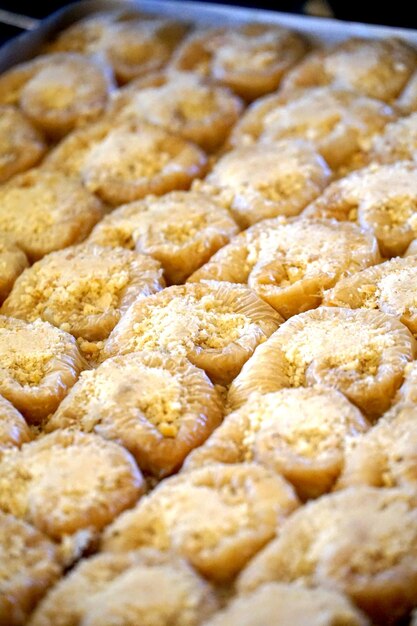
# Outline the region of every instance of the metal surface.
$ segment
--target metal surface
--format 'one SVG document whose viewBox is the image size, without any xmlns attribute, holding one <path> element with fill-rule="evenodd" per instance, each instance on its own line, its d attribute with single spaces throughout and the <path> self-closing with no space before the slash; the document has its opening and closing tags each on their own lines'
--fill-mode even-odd
<svg viewBox="0 0 417 626">
<path fill-rule="evenodd" d="M 177 0 L 84 0 L 63 8 L 40 22 L 38 27 L 20 35 L 4 45 L 0 51 L 0 73 L 16 64 L 28 60 L 38 54 L 43 44 L 60 30 L 93 13 L 122 7 L 127 8 L 136 8 L 150 13 L 167 15 L 201 24 L 224 25 L 253 21 L 279 24 L 307 35 L 313 42 L 327 44 L 334 43 L 353 36 L 380 39 L 390 37 L 398 37 L 417 45 L 417 31 L 405 29 L 337 21 L 329 19 L 308 17 L 255 9 Z"/>
</svg>

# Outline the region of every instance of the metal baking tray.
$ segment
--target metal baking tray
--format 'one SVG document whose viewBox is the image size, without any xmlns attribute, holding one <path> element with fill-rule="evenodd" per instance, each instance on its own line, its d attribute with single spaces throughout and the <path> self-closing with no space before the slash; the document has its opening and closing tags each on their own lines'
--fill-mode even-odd
<svg viewBox="0 0 417 626">
<path fill-rule="evenodd" d="M 252 8 L 234 7 L 218 4 L 206 4 L 202 2 L 175 0 L 82 0 L 61 9 L 40 22 L 38 26 L 12 39 L 0 49 L 0 73 L 18 63 L 26 61 L 38 54 L 45 43 L 62 29 L 93 13 L 118 8 L 135 8 L 145 12 L 170 16 L 199 24 L 216 25 L 238 24 L 250 21 L 272 23 L 284 26 L 304 34 L 314 43 L 326 45 L 340 41 L 350 37 L 365 37 L 377 39 L 396 37 L 417 45 L 417 30 L 412 30 L 339 21 L 331 19 L 308 17 Z"/>
</svg>

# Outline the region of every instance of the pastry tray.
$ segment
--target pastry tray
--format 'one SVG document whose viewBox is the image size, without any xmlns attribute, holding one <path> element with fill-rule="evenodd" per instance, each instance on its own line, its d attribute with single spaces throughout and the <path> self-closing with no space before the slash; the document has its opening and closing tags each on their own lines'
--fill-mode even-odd
<svg viewBox="0 0 417 626">
<path fill-rule="evenodd" d="M 175 0 L 84 0 L 64 7 L 38 23 L 34 20 L 27 25 L 34 27 L 4 44 L 0 50 L 0 73 L 21 62 L 26 61 L 38 54 L 45 43 L 62 29 L 93 13 L 122 7 L 139 9 L 145 12 L 170 16 L 199 24 L 216 25 L 238 24 L 252 21 L 279 24 L 304 34 L 314 43 L 329 44 L 344 40 L 349 37 L 367 37 L 377 39 L 396 37 L 417 45 L 417 30 L 412 30 L 339 21 L 332 19 L 301 16 L 259 9 L 247 8 L 200 2 Z"/>
</svg>

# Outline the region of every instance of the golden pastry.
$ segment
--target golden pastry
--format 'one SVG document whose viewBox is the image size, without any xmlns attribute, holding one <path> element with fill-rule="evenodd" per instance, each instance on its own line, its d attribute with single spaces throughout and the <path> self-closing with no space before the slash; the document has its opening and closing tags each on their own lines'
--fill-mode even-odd
<svg viewBox="0 0 417 626">
<path fill-rule="evenodd" d="M 15 284 L 9 296 L 0 310 L 4 314 L 31 322 L 40 318 L 79 338 L 94 341 L 106 339 L 121 317 L 139 296 L 147 296 L 163 288 L 164 283 L 159 263 L 150 257 L 120 248 L 111 248 L 90 244 L 82 244 L 49 254 L 25 271 Z"/>
<path fill-rule="evenodd" d="M 53 538 L 58 539 L 81 530 L 95 531 L 100 530 L 126 508 L 133 506 L 144 489 L 143 478 L 130 454 L 120 446 L 92 434 L 64 431 L 57 431 L 23 445 L 20 449 L 14 448 L 0 450 L 0 509 L 30 523 Z"/>
<path fill-rule="evenodd" d="M 44 427 L 47 432 L 58 429 L 69 428 L 95 433 L 107 439 L 112 439 L 122 444 L 133 454 L 141 468 L 159 477 L 169 474 L 177 470 L 190 450 L 201 444 L 219 424 L 222 418 L 222 410 L 220 397 L 205 373 L 194 366 L 185 358 L 176 358 L 156 352 L 142 352 L 115 357 L 107 360 L 94 370 L 83 372 L 79 380 Z"/>
<path fill-rule="evenodd" d="M 259 626 L 264 624 L 270 626 L 305 626 L 308 615 L 308 626 L 369 626 L 369 622 L 364 614 L 353 605 L 346 596 L 339 592 L 322 587 L 310 588 L 294 584 L 271 582 L 263 585 L 248 595 L 238 595 L 229 603 L 227 607 L 205 622 L 203 626 Z"/>
<path fill-rule="evenodd" d="M 0 184 L 5 182 L 13 176 L 34 166 L 40 161 L 46 151 L 46 146 L 44 141 L 40 134 L 33 126 L 23 113 L 13 106 L 0 106 Z"/>
<path fill-rule="evenodd" d="M 201 185 L 202 190 L 219 195 L 222 202 L 228 206 L 239 225 L 244 228 L 264 219 L 280 215 L 291 216 L 299 214 L 304 207 L 315 199 L 324 189 L 330 181 L 330 170 L 323 159 L 308 142 L 300 140 L 283 140 L 279 142 L 236 148 L 218 160 L 212 171 Z"/>
<path fill-rule="evenodd" d="M 310 386 L 316 384 L 325 384 L 342 392 L 369 417 L 375 419 L 388 409 L 402 381 L 406 364 L 415 358 L 417 345 L 409 330 L 395 318 L 379 311 L 358 309 L 354 310 L 334 307 L 321 307 L 293 317 L 280 327 L 266 343 L 258 348 L 253 357 L 243 368 L 240 374 L 232 383 L 229 394 L 229 402 L 233 408 L 241 406 L 254 391 L 265 393 L 287 387 Z"/>
<path fill-rule="evenodd" d="M 395 102 L 395 104 L 403 114 L 408 114 L 412 112 L 417 110 L 417 71 L 414 72 Z"/>
<path fill-rule="evenodd" d="M 80 624 L 87 626 L 115 626 L 115 624 L 139 624 L 143 626 L 197 626 L 214 612 L 218 606 L 216 597 L 208 583 L 199 577 L 186 561 L 172 554 L 147 548 L 133 552 L 100 554 L 83 560 L 63 579 L 51 590 L 37 608 L 29 621 L 27 626 L 72 626 Z"/>
<path fill-rule="evenodd" d="M 28 262 L 26 256 L 22 250 L 8 237 L 0 233 L 0 305 L 10 292 L 15 281 L 18 277 L 28 265 Z"/>
<path fill-rule="evenodd" d="M 149 196 L 142 200 L 120 207 L 104 218 L 93 230 L 88 241 L 105 246 L 119 246 L 150 255 L 162 264 L 166 278 L 172 284 L 184 282 L 188 276 L 202 265 L 220 248 L 229 242 L 232 236 L 238 233 L 239 229 L 228 211 L 212 197 L 196 191 L 174 191 L 159 197 Z"/>
<path fill-rule="evenodd" d="M 100 63 L 80 54 L 58 53 L 38 57 L 25 63 L 17 65 L 0 76 L 0 103 L 19 105 L 21 109 L 34 124 L 38 128 L 54 138 L 60 137 L 77 127 L 92 121 L 104 112 L 108 101 L 111 84 L 111 73 L 104 63 Z"/>
<path fill-rule="evenodd" d="M 331 488 L 343 467 L 346 438 L 354 438 L 367 430 L 368 425 L 358 409 L 354 406 L 338 391 L 324 387 L 315 386 L 310 388 L 298 388 L 286 389 L 255 397 L 225 419 L 204 444 L 190 454 L 183 469 L 188 470 L 217 462 L 228 463 L 240 463 L 246 461 L 254 461 L 282 475 L 293 484 L 299 496 L 304 499 L 319 496 Z"/>
<path fill-rule="evenodd" d="M 368 613 L 373 623 L 387 625 L 396 624 L 417 602 L 417 500 L 414 492 L 398 489 L 379 489 L 368 487 L 356 487 L 334 494 L 324 496 L 318 500 L 309 503 L 294 513 L 284 524 L 278 537 L 257 555 L 242 574 L 238 582 L 239 591 L 254 589 L 266 581 L 298 582 L 313 586 L 322 586 L 345 593 L 363 610 Z"/>
<path fill-rule="evenodd" d="M 32 262 L 51 252 L 82 241 L 103 215 L 103 208 L 99 200 L 92 195 L 79 181 L 68 178 L 66 174 L 58 171 L 54 172 L 37 169 L 33 169 L 15 177 L 0 187 L 0 229 L 3 233 L 8 234 L 27 255 Z"/>
<path fill-rule="evenodd" d="M 371 165 L 331 184 L 302 214 L 307 217 L 322 217 L 344 220 L 357 221 L 360 226 L 373 232 L 377 239 L 382 254 L 387 257 L 396 256 L 404 253 L 410 243 L 417 235 L 417 164 L 405 161 L 386 165 Z"/>
<path fill-rule="evenodd" d="M 0 626 L 22 626 L 27 623 L 27 619 L 32 609 L 59 576 L 61 572 L 57 551 L 53 543 L 30 525 L 0 511 Z"/>
<path fill-rule="evenodd" d="M 207 159 L 204 153 L 195 145 L 159 127 L 145 123 L 135 122 L 126 122 L 115 126 L 108 118 L 82 129 L 74 132 L 65 139 L 50 153 L 45 161 L 46 167 L 74 176 L 79 176 L 89 190 L 101 197 L 104 201 L 114 205 L 125 203 L 140 199 L 149 194 L 161 195 L 175 189 L 188 189 L 193 179 L 204 174 L 207 166 Z"/>
<path fill-rule="evenodd" d="M 37 423 L 56 409 L 62 399 L 77 379 L 81 370 L 86 366 L 73 337 L 67 333 L 54 327 L 48 323 L 38 320 L 31 323 L 0 315 L 0 394 L 10 401 L 30 422 Z"/>
<path fill-rule="evenodd" d="M 398 392 L 396 399 L 399 403 L 410 404 L 417 404 L 417 361 L 413 361 L 412 363 L 408 363 L 404 371 L 404 381 Z"/>
<path fill-rule="evenodd" d="M 417 257 L 411 256 L 406 258 L 396 258 L 358 272 L 339 281 L 332 289 L 325 293 L 323 303 L 328 306 L 352 308 L 378 309 L 385 313 L 399 318 L 415 336 L 417 332 Z"/>
<path fill-rule="evenodd" d="M 190 276 L 189 282 L 197 282 L 208 279 L 248 284 L 257 294 L 272 306 L 285 318 L 317 306 L 321 303 L 323 291 L 333 285 L 342 277 L 351 274 L 380 261 L 377 240 L 369 233 L 352 224 L 346 223 L 339 223 L 334 220 L 305 219 L 301 218 L 287 219 L 279 217 L 260 222 L 232 239 L 230 243 L 221 249 L 204 265 Z"/>
<path fill-rule="evenodd" d="M 278 88 L 284 74 L 303 57 L 307 48 L 305 41 L 297 34 L 277 25 L 256 23 L 250 23 L 227 28 L 209 28 L 197 30 L 187 38 L 175 53 L 171 64 L 176 70 L 195 72 L 227 86 L 246 100 L 252 100 Z"/>
<path fill-rule="evenodd" d="M 132 305 L 111 334 L 104 347 L 103 358 L 143 350 L 160 350 L 172 356 L 187 356 L 193 364 L 204 369 L 213 381 L 226 384 L 234 378 L 259 344 L 266 340 L 282 321 L 282 317 L 247 288 L 224 283 L 209 282 L 168 287 L 158 294 L 139 299 Z"/>
<path fill-rule="evenodd" d="M 371 141 L 369 148 L 365 157 L 367 161 L 385 164 L 395 163 L 402 160 L 412 160 L 417 161 L 417 111 L 408 116 L 401 118 L 394 122 L 388 124 L 380 135 L 376 135 Z"/>
<path fill-rule="evenodd" d="M 354 485 L 368 485 L 376 487 L 407 487 L 414 489 L 417 483 L 416 463 L 417 439 L 417 405 L 401 404 L 396 406 L 382 418 L 378 422 L 371 430 L 362 437 L 349 441 L 346 451 L 344 468 L 335 488 L 342 489 Z"/>
<path fill-rule="evenodd" d="M 283 521 L 299 504 L 289 484 L 281 477 L 255 464 L 243 464 L 232 466 L 215 464 L 164 480 L 149 496 L 142 499 L 136 507 L 122 515 L 104 531 L 101 547 L 105 551 L 124 552 L 144 546 L 167 550 L 172 549 L 185 558 L 203 575 L 217 582 L 225 582 L 235 576 L 251 557 L 272 538 Z"/>
<path fill-rule="evenodd" d="M 380 39 L 350 38 L 329 48 L 313 52 L 288 74 L 283 83 L 284 91 L 289 91 L 295 88 L 330 84 L 345 89 L 349 89 L 368 96 L 389 102 L 396 98 L 405 86 L 415 69 L 417 58 L 417 52 L 405 42 L 392 38 Z"/>
<path fill-rule="evenodd" d="M 381 132 L 386 124 L 396 118 L 394 112 L 387 104 L 350 91 L 328 86 L 305 90 L 286 99 L 280 94 L 266 97 L 254 103 L 242 117 L 233 132 L 231 140 L 233 145 L 249 145 L 257 141 L 268 142 L 291 138 L 305 139 L 311 141 L 333 170 L 356 162 L 368 147 L 370 138 L 375 134 Z"/>
<path fill-rule="evenodd" d="M 0 448 L 6 446 L 16 446 L 20 447 L 23 443 L 29 442 L 32 438 L 30 430 L 25 420 L 21 414 L 7 399 L 0 395 Z"/>
<path fill-rule="evenodd" d="M 140 80 L 119 91 L 114 98 L 111 113 L 118 120 L 132 120 L 150 122 L 197 144 L 206 151 L 213 152 L 223 144 L 230 130 L 237 120 L 243 108 L 240 100 L 225 88 L 204 82 L 195 74 L 155 75 L 154 80 L 156 84 L 152 84 L 152 76 L 148 79 L 151 83 L 148 87 Z"/>
</svg>

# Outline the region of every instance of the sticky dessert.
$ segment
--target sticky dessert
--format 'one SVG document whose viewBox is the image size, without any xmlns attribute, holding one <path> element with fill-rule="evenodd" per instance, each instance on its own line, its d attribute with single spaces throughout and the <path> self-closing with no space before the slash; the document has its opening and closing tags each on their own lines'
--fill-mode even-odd
<svg viewBox="0 0 417 626">
<path fill-rule="evenodd" d="M 165 289 L 158 294 L 139 299 L 132 305 L 111 334 L 104 347 L 103 358 L 143 350 L 160 350 L 170 355 L 185 356 L 195 365 L 205 370 L 213 381 L 223 384 L 229 383 L 237 374 L 259 344 L 266 340 L 282 321 L 278 313 L 246 287 L 222 283 L 211 282 L 173 286 Z"/>
<path fill-rule="evenodd" d="M 334 220 L 297 218 L 289 219 L 279 217 L 258 223 L 232 239 L 229 244 L 220 249 L 208 262 L 190 276 L 189 281 L 212 280 L 246 284 L 285 318 L 317 306 L 321 303 L 324 290 L 329 288 L 342 278 L 380 261 L 377 242 L 373 235 L 354 224 L 339 223 Z"/>
<path fill-rule="evenodd" d="M 388 257 L 402 255 L 417 234 L 417 196 L 416 192 L 417 166 L 411 162 L 401 161 L 387 165 L 373 164 L 333 183 L 303 212 L 303 216 L 332 218 L 344 221 L 357 221 L 359 225 L 373 232 L 378 241 L 382 255 Z"/>
<path fill-rule="evenodd" d="M 0 187 L 0 230 L 11 238 L 27 255 L 32 262 L 38 260 L 48 253 L 82 241 L 103 215 L 103 207 L 100 201 L 83 186 L 80 181 L 70 178 L 64 173 L 58 171 L 52 172 L 39 169 L 33 169 L 15 177 Z"/>
<path fill-rule="evenodd" d="M 42 136 L 34 127 L 27 117 L 15 107 L 10 105 L 0 105 L 0 184 L 5 182 L 15 175 L 25 171 L 34 166 L 39 162 L 46 152 L 46 145 Z"/>
<path fill-rule="evenodd" d="M 403 379 L 405 364 L 415 358 L 417 344 L 408 329 L 395 318 L 375 310 L 351 309 L 332 307 L 322 307 L 293 317 L 284 324 L 258 349 L 230 387 L 229 400 L 232 407 L 241 406 L 254 391 L 265 393 L 287 387 L 310 386 L 316 384 L 325 384 L 342 392 L 371 419 L 377 418 L 388 409 Z"/>
<path fill-rule="evenodd" d="M 0 304 L 6 299 L 19 275 L 27 268 L 28 264 L 26 256 L 22 250 L 7 236 L 0 234 Z"/>
<path fill-rule="evenodd" d="M 7 446 L 17 446 L 19 447 L 32 439 L 32 435 L 28 425 L 21 414 L 7 399 L 0 395 L 0 448 Z"/>
<path fill-rule="evenodd" d="M 101 529 L 125 509 L 134 505 L 144 489 L 143 478 L 130 454 L 120 446 L 93 434 L 64 431 L 58 431 L 39 438 L 18 448 L 0 450 L 0 509 L 32 524 L 52 538 L 58 540 L 82 530 L 93 532 Z"/>
<path fill-rule="evenodd" d="M 394 163 L 403 160 L 410 160 L 417 161 L 417 111 L 406 117 L 401 117 L 397 121 L 387 124 L 383 132 L 372 139 L 365 158 L 369 162 L 373 162 L 385 164 Z"/>
<path fill-rule="evenodd" d="M 105 438 L 119 442 L 132 453 L 140 467 L 160 478 L 177 470 L 189 452 L 202 443 L 221 422 L 223 412 L 220 396 L 204 372 L 194 366 L 184 357 L 173 357 L 156 352 L 148 351 L 110 358 L 93 370 L 83 372 L 78 381 L 53 415 L 44 426 L 44 430 L 69 429 L 93 432 Z"/>
<path fill-rule="evenodd" d="M 204 444 L 191 453 L 185 462 L 184 471 L 218 462 L 230 464 L 248 461 L 258 463 L 282 475 L 293 484 L 299 496 L 304 499 L 318 497 L 330 489 L 343 468 L 346 441 L 367 431 L 368 425 L 361 412 L 336 390 L 319 386 L 307 388 L 288 388 L 260 396 L 256 396 L 235 412 L 229 414 Z"/>
<path fill-rule="evenodd" d="M 75 339 L 67 333 L 45 322 L 38 320 L 30 323 L 0 314 L 0 394 L 12 403 L 26 418 L 29 422 L 37 423 L 55 410 L 70 388 L 76 381 L 80 372 L 86 365 L 78 349 Z"/>
<path fill-rule="evenodd" d="M 111 248 L 90 244 L 81 244 L 47 255 L 24 272 L 13 288 L 1 309 L 2 314 L 32 322 L 37 319 L 41 319 L 79 338 L 92 342 L 106 339 L 127 309 L 140 296 L 147 296 L 163 288 L 164 283 L 159 263 L 150 257 L 120 248 Z"/>
<path fill-rule="evenodd" d="M 145 546 L 166 550 L 172 549 L 185 558 L 204 576 L 216 582 L 231 580 L 253 555 L 272 538 L 283 521 L 297 506 L 298 502 L 291 487 L 282 477 L 255 464 L 244 464 L 233 466 L 216 464 L 164 480 L 149 496 L 142 499 L 136 507 L 122 515 L 104 531 L 101 547 L 104 551 L 125 552 Z"/>
</svg>

